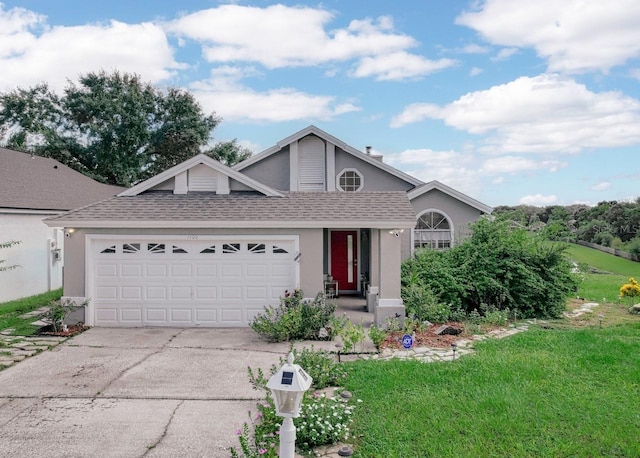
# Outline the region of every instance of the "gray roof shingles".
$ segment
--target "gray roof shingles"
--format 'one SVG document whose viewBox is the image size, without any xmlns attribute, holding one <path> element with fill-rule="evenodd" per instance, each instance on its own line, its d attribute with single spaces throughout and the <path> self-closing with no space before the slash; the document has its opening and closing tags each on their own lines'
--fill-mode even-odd
<svg viewBox="0 0 640 458">
<path fill-rule="evenodd" d="M 47 219 L 51 223 L 63 221 L 67 225 L 73 224 L 79 227 L 102 224 L 109 227 L 116 227 L 120 221 L 125 226 L 144 227 L 146 222 L 157 228 L 157 222 L 165 222 L 172 227 L 179 226 L 180 222 L 190 223 L 199 222 L 206 228 L 208 221 L 212 227 L 219 227 L 225 223 L 252 222 L 254 228 L 257 221 L 263 227 L 281 227 L 298 223 L 317 223 L 316 227 L 338 227 L 346 223 L 364 223 L 379 222 L 383 226 L 392 222 L 405 225 L 415 225 L 415 214 L 405 192 L 360 192 L 354 193 L 332 192 L 295 192 L 285 193 L 284 197 L 267 197 L 255 192 L 233 192 L 227 195 L 218 195 L 212 192 L 193 192 L 186 194 L 174 194 L 170 191 L 152 191 L 129 197 L 115 197 Z"/>
<path fill-rule="evenodd" d="M 0 208 L 65 211 L 105 199 L 123 191 L 124 188 L 100 183 L 72 169 L 53 159 L 36 156 L 0 147 Z"/>
</svg>

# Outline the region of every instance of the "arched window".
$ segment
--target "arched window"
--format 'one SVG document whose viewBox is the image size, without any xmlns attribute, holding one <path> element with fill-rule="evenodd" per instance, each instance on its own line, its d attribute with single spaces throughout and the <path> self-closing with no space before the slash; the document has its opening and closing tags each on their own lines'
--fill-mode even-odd
<svg viewBox="0 0 640 458">
<path fill-rule="evenodd" d="M 443 214 L 435 210 L 430 210 L 420 215 L 414 233 L 414 249 L 420 248 L 439 249 L 441 250 L 450 248 L 452 245 L 452 230 L 448 218 Z"/>
</svg>

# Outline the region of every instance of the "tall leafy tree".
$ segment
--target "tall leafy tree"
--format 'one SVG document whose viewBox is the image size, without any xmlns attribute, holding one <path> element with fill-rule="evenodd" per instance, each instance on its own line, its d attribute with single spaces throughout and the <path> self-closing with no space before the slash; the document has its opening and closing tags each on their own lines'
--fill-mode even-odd
<svg viewBox="0 0 640 458">
<path fill-rule="evenodd" d="M 103 71 L 80 76 L 78 84 L 70 82 L 60 97 L 44 84 L 0 94 L 0 134 L 8 147 L 54 158 L 75 169 L 103 182 L 125 186 L 130 186 L 207 149 L 212 132 L 221 120 L 214 114 L 205 114 L 193 95 L 184 90 L 173 88 L 162 91 L 150 84 L 142 81 L 139 76 L 117 72 L 108 74 Z M 251 153 L 240 147 L 235 141 L 217 144 L 208 154 L 219 154 L 229 166 Z"/>
</svg>

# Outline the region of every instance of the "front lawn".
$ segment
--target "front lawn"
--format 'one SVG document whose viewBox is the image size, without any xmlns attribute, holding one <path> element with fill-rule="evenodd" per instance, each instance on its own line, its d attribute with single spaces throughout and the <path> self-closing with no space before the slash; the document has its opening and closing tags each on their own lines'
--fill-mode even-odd
<svg viewBox="0 0 640 458">
<path fill-rule="evenodd" d="M 30 324 L 34 319 L 27 320 L 19 318 L 19 316 L 47 305 L 52 301 L 60 299 L 62 295 L 62 289 L 56 290 L 37 295 L 2 303 L 0 303 L 0 330 L 8 328 L 12 328 L 16 330 L 14 335 L 33 335 L 37 331 L 38 327 Z"/>
<path fill-rule="evenodd" d="M 620 288 L 623 284 L 627 283 L 630 277 L 640 278 L 640 263 L 635 262 L 590 248 L 574 244 L 570 244 L 567 251 L 568 256 L 577 263 L 597 269 L 597 273 L 582 273 L 576 295 L 589 301 L 604 302 L 617 302 Z"/>
<path fill-rule="evenodd" d="M 576 457 L 610 456 L 625 457 L 640 457 L 638 434 L 640 427 L 640 321 L 629 324 L 601 329 L 597 327 L 574 330 L 548 330 L 535 328 L 503 340 L 490 340 L 476 344 L 477 354 L 448 363 L 425 364 L 413 361 L 361 361 L 350 363 L 347 389 L 364 401 L 354 413 L 352 438 L 356 451 L 354 456 L 383 458 L 395 456 L 420 457 L 529 457 L 533 456 Z"/>
</svg>

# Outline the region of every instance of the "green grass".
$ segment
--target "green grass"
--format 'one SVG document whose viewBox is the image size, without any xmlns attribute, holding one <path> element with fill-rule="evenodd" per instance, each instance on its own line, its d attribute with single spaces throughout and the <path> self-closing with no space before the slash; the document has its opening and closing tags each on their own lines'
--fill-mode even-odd
<svg viewBox="0 0 640 458">
<path fill-rule="evenodd" d="M 39 327 L 31 325 L 31 320 L 23 320 L 18 316 L 46 305 L 53 300 L 61 299 L 62 293 L 62 289 L 52 291 L 37 295 L 19 299 L 3 303 L 0 303 L 0 329 L 13 328 L 15 329 L 14 335 L 33 335 Z"/>
<path fill-rule="evenodd" d="M 598 270 L 601 273 L 588 273 L 582 274 L 582 279 L 578 288 L 577 295 L 587 300 L 601 302 L 617 302 L 620 287 L 629 281 L 630 276 L 640 280 L 640 263 L 635 262 L 590 248 L 578 245 L 570 244 L 567 252 L 570 258 L 576 262 L 585 264 Z"/>
<path fill-rule="evenodd" d="M 533 329 L 503 340 L 490 340 L 477 344 L 477 354 L 448 363 L 425 364 L 413 361 L 363 361 L 351 363 L 346 388 L 363 401 L 354 412 L 352 436 L 358 457 L 532 457 L 590 457 L 599 456 L 640 457 L 640 442 L 637 437 L 640 421 L 640 323 L 636 323 L 602 329 L 552 330 Z"/>
</svg>

